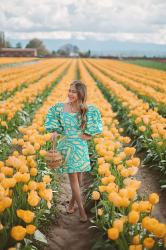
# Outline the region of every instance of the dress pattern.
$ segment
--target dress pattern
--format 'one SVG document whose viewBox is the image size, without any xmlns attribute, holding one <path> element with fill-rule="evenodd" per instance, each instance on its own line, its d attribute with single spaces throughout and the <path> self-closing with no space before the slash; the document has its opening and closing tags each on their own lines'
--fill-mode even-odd
<svg viewBox="0 0 166 250">
<path fill-rule="evenodd" d="M 83 133 L 82 129 L 78 128 L 81 124 L 81 115 L 77 112 L 74 113 L 64 112 L 64 102 L 59 102 L 50 107 L 46 116 L 44 125 L 47 132 L 56 132 L 62 135 L 60 139 L 57 141 L 57 145 L 56 149 L 64 156 L 65 162 L 58 168 L 58 172 L 61 173 L 87 172 L 91 170 L 88 148 L 88 144 L 86 140 L 79 138 L 79 135 Z M 101 133 L 103 130 L 101 115 L 99 109 L 94 105 L 88 103 L 88 110 L 86 113 L 87 124 L 84 133 L 94 136 Z"/>
</svg>

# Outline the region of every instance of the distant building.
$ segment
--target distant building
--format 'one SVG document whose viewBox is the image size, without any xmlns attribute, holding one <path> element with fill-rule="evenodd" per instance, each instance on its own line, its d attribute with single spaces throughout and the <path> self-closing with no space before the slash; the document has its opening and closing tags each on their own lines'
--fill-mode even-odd
<svg viewBox="0 0 166 250">
<path fill-rule="evenodd" d="M 37 55 L 37 50 L 33 48 L 24 48 L 26 49 L 18 48 L 1 48 L 0 51 L 0 57 L 36 57 Z"/>
<path fill-rule="evenodd" d="M 79 57 L 79 53 L 75 52 L 70 52 L 69 55 L 71 57 Z"/>
</svg>

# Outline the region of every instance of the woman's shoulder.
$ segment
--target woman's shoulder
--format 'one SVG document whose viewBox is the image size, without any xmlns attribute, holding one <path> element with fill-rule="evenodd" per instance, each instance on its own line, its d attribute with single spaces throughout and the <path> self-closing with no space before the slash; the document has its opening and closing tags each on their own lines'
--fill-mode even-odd
<svg viewBox="0 0 166 250">
<path fill-rule="evenodd" d="M 61 111 L 63 107 L 63 102 L 58 102 L 56 103 L 50 107 L 51 110 L 56 111 Z"/>
<path fill-rule="evenodd" d="M 93 111 L 91 112 L 95 111 L 99 111 L 98 107 L 94 104 L 90 104 L 86 105 L 88 106 L 88 112 L 90 112 Z"/>
</svg>

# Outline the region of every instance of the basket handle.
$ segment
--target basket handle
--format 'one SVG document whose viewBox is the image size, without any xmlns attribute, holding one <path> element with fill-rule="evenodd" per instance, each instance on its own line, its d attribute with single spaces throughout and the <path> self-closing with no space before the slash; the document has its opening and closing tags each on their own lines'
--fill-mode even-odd
<svg viewBox="0 0 166 250">
<path fill-rule="evenodd" d="M 54 152 L 57 142 L 57 139 L 53 139 L 52 142 L 52 148 Z"/>
</svg>

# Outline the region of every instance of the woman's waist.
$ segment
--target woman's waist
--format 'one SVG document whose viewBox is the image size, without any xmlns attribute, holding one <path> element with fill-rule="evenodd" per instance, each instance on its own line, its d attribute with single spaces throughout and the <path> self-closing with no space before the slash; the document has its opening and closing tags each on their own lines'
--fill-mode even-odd
<svg viewBox="0 0 166 250">
<path fill-rule="evenodd" d="M 73 131 L 75 132 L 66 132 L 65 134 L 65 131 L 62 135 L 61 133 L 61 137 L 72 138 L 80 138 L 80 134 L 81 136 L 82 132 L 77 132 Z"/>
<path fill-rule="evenodd" d="M 85 140 L 81 138 L 80 137 L 81 133 L 76 133 L 78 134 L 74 133 L 76 134 L 61 134 L 61 136 L 58 140 L 59 144 L 61 142 L 70 141 L 74 141 L 72 142 L 77 141 L 82 141 L 87 143 L 86 140 Z"/>
</svg>

